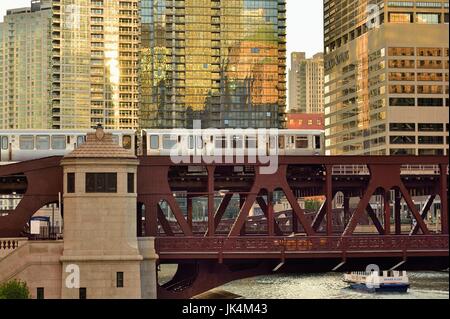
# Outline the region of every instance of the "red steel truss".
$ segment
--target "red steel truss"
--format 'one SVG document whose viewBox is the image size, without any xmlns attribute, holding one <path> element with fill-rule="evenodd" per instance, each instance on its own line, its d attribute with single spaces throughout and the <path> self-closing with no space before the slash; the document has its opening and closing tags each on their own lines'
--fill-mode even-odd
<svg viewBox="0 0 450 319">
<path fill-rule="evenodd" d="M 155 236 L 160 263 L 179 263 L 179 269 L 173 280 L 159 288 L 159 297 L 182 298 L 189 297 L 235 279 L 271 272 L 275 266 L 297 260 L 306 260 L 317 269 L 331 270 L 330 266 L 360 258 L 388 258 L 404 260 L 419 258 L 446 258 L 448 263 L 448 157 L 372 157 L 364 156 L 334 157 L 301 156 L 278 158 L 279 165 L 276 173 L 268 175 L 259 172 L 264 163 L 237 163 L 211 164 L 206 159 L 195 164 L 174 164 L 169 157 L 141 157 L 138 171 L 137 236 Z M 31 216 L 43 206 L 58 201 L 58 194 L 62 192 L 63 179 L 59 156 L 40 160 L 0 166 L 0 194 L 15 191 L 23 192 L 24 196 L 15 211 L 0 212 L 0 237 L 20 237 Z M 298 199 L 312 196 L 323 198 L 322 206 L 312 215 L 300 206 Z M 440 229 L 431 228 L 427 221 L 430 209 L 439 197 L 441 207 Z M 205 201 L 206 221 L 200 224 L 193 216 L 193 201 L 200 198 Z M 415 223 L 409 234 L 402 231 L 401 208 L 405 203 Z M 282 192 L 291 209 L 283 215 L 275 211 L 274 193 Z M 344 195 L 342 220 L 339 225 L 333 203 L 338 193 Z M 363 220 L 370 221 L 378 233 L 370 234 L 358 234 L 358 226 Z M 234 219 L 225 216 L 233 198 L 239 196 L 239 212 Z M 420 212 L 413 200 L 417 195 L 428 199 Z M 376 213 L 370 203 L 376 194 L 383 214 Z M 265 215 L 258 218 L 250 214 L 256 203 Z M 160 205 L 164 202 L 169 206 L 174 219 L 168 218 Z M 178 194 L 182 194 L 186 201 L 186 207 L 179 206 Z M 327 260 L 331 263 L 314 264 L 314 260 Z M 303 266 L 296 271 L 306 270 Z M 215 203 L 220 196 L 221 203 Z"/>
</svg>

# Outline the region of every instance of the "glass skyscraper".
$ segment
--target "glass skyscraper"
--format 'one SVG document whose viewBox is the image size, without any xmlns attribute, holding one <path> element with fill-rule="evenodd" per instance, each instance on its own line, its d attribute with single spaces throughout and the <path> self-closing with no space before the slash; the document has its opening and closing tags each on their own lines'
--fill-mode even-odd
<svg viewBox="0 0 450 319">
<path fill-rule="evenodd" d="M 286 0 L 141 0 L 141 19 L 142 37 L 140 69 L 141 102 L 140 117 L 140 127 L 145 128 L 180 128 L 191 127 L 194 120 L 202 120 L 202 127 L 231 128 L 274 128 L 285 127 L 286 89 Z"/>
<path fill-rule="evenodd" d="M 139 47 L 140 41 L 139 0 L 53 0 L 52 39 L 53 50 L 52 55 L 52 127 L 56 129 L 77 129 L 94 127 L 100 122 L 106 129 L 136 129 L 138 125 L 139 96 L 138 77 Z"/>
<path fill-rule="evenodd" d="M 51 17 L 51 0 L 33 0 L 30 7 L 8 10 L 3 23 L 0 23 L 0 129 L 45 129 L 51 127 L 50 116 L 51 112 L 50 95 L 50 75 L 51 45 L 50 35 Z"/>
</svg>

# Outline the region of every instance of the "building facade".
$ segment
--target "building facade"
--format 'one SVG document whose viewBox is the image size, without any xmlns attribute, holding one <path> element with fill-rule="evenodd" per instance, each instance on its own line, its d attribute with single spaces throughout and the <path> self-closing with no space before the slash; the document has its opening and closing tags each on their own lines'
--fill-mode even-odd
<svg viewBox="0 0 450 319">
<path fill-rule="evenodd" d="M 276 128 L 285 126 L 286 88 L 285 66 L 286 62 L 286 0 L 195 0 L 165 1 L 141 0 L 142 35 L 141 72 L 141 86 L 142 102 L 140 116 L 142 128 L 179 128 L 192 127 L 193 120 L 202 120 L 202 127 L 231 128 Z"/>
<path fill-rule="evenodd" d="M 51 0 L 32 0 L 31 7 L 8 10 L 3 23 L 0 23 L 0 129 L 46 129 L 51 127 L 50 118 L 51 111 L 50 98 L 50 74 L 51 48 L 50 34 L 51 18 Z"/>
<path fill-rule="evenodd" d="M 81 129 L 95 127 L 99 122 L 107 129 L 136 129 L 138 125 L 139 96 L 138 75 L 139 46 L 140 42 L 139 0 L 53 0 L 52 42 L 53 46 L 52 59 L 52 127 L 56 129 Z"/>
<path fill-rule="evenodd" d="M 300 113 L 319 114 L 324 112 L 324 67 L 323 54 L 319 53 L 310 58 L 307 59 L 305 52 L 293 52 L 291 55 L 291 68 L 289 71 L 289 112 Z"/>
<path fill-rule="evenodd" d="M 327 155 L 439 155 L 448 154 L 449 115 L 448 111 L 449 101 L 449 3 L 443 0 L 424 1 L 388 1 L 384 0 L 370 1 L 346 1 L 324 0 L 325 72 L 325 114 Z"/>
</svg>

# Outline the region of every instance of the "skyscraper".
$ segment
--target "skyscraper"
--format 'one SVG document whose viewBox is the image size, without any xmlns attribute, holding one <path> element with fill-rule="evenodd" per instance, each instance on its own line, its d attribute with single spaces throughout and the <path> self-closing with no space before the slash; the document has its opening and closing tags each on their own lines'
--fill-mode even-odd
<svg viewBox="0 0 450 319">
<path fill-rule="evenodd" d="M 324 112 L 323 98 L 324 92 L 323 82 L 324 78 L 324 70 L 323 53 L 317 53 L 311 58 L 306 59 L 306 54 L 303 52 L 294 52 L 291 56 L 291 68 L 289 71 L 289 111 L 297 113 L 320 114 Z"/>
<path fill-rule="evenodd" d="M 141 88 L 142 99 L 140 118 L 142 128 L 178 128 L 191 127 L 193 120 L 202 120 L 203 127 L 231 128 L 236 127 L 244 128 L 281 127 L 285 126 L 286 88 L 285 74 L 286 54 L 286 0 L 189 0 L 166 1 L 141 0 L 142 33 Z"/>
<path fill-rule="evenodd" d="M 139 0 L 53 0 L 53 14 L 52 37 L 53 42 L 52 65 L 52 127 L 64 129 L 81 128 L 90 128 L 101 122 L 106 129 L 136 129 L 138 125 L 139 93 L 138 78 L 138 70 L 140 35 L 139 6 Z"/>
<path fill-rule="evenodd" d="M 352 0 L 348 1 L 324 0 L 325 70 L 325 86 L 326 142 L 327 154 L 336 155 L 346 154 L 365 155 L 439 155 L 448 153 L 449 115 L 448 111 L 449 101 L 449 2 L 444 0 L 422 1 L 391 1 L 383 0 L 369 1 Z"/>
<path fill-rule="evenodd" d="M 51 18 L 51 0 L 32 0 L 31 7 L 8 10 L 3 23 L 0 23 L 0 129 L 42 129 L 51 127 L 50 118 L 51 111 L 50 98 L 50 76 L 51 46 L 50 34 Z"/>
</svg>

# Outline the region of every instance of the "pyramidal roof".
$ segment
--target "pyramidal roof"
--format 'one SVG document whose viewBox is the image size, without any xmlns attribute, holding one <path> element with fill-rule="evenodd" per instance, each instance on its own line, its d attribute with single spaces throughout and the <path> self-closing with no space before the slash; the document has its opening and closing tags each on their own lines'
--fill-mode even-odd
<svg viewBox="0 0 450 319">
<path fill-rule="evenodd" d="M 127 150 L 120 146 L 114 143 L 112 133 L 106 133 L 102 127 L 98 126 L 95 132 L 89 133 L 87 135 L 86 142 L 78 147 L 78 148 L 65 156 L 64 159 L 91 158 L 98 158 L 125 159 L 136 159 L 136 157 L 132 150 Z"/>
</svg>

